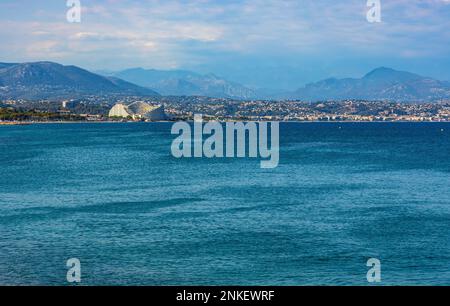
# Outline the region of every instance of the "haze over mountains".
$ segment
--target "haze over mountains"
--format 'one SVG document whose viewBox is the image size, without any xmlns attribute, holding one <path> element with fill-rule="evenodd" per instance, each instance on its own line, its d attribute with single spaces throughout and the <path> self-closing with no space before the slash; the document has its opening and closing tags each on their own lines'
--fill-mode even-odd
<svg viewBox="0 0 450 306">
<path fill-rule="evenodd" d="M 314 83 L 309 84 L 293 93 L 286 96 L 289 98 L 317 101 L 318 100 L 336 100 L 351 99 L 374 100 L 386 100 L 402 102 L 427 101 L 432 101 L 450 98 L 450 82 L 444 82 L 407 72 L 399 71 L 389 68 L 381 67 L 370 72 L 360 79 L 349 78 L 341 79 L 331 78 Z"/>
<path fill-rule="evenodd" d="M 101 76 L 75 66 L 65 66 L 50 62 L 36 62 L 34 63 L 0 63 L 0 97 L 7 98 L 39 99 L 58 98 L 69 98 L 78 97 L 86 95 L 132 95 L 155 96 L 159 94 L 149 89 L 138 86 L 117 78 Z"/>
<path fill-rule="evenodd" d="M 153 89 L 163 95 L 188 96 L 205 96 L 221 98 L 248 99 L 258 98 L 257 92 L 238 83 L 228 81 L 213 74 L 202 75 L 191 71 L 181 70 L 166 71 L 150 69 L 135 68 L 113 73 L 113 76 L 123 79 L 141 86 Z"/>
<path fill-rule="evenodd" d="M 331 78 L 307 85 L 295 91 L 276 94 L 269 93 L 263 89 L 257 90 L 250 89 L 238 83 L 230 82 L 212 75 L 202 75 L 189 71 L 180 70 L 174 71 L 148 70 L 140 68 L 130 69 L 114 73 L 112 75 L 144 87 L 150 88 L 164 95 L 198 95 L 214 97 L 245 99 L 272 99 L 276 100 L 291 99 L 309 101 L 339 100 L 348 99 L 375 100 L 385 100 L 403 102 L 413 102 L 432 101 L 450 98 L 450 82 L 444 82 L 407 72 L 399 71 L 385 67 L 381 67 L 370 72 L 360 79 L 354 78 L 347 78 L 341 79 Z"/>
<path fill-rule="evenodd" d="M 65 66 L 50 62 L 38 62 L 34 63 L 0 63 L 0 98 L 46 99 L 57 98 L 76 98 L 87 95 L 118 95 L 149 96 L 167 95 L 178 96 L 203 96 L 221 98 L 244 99 L 287 99 L 309 101 L 318 101 L 351 99 L 374 100 L 386 100 L 402 102 L 412 102 L 435 101 L 442 99 L 450 99 L 450 82 L 440 81 L 415 74 L 382 67 L 372 71 L 361 78 L 348 78 L 340 79 L 332 78 L 309 84 L 293 92 L 274 95 L 262 90 L 253 90 L 241 84 L 226 80 L 212 74 L 204 75 L 184 70 L 165 71 L 159 70 L 136 68 L 113 73 L 102 76 L 74 66 Z"/>
</svg>

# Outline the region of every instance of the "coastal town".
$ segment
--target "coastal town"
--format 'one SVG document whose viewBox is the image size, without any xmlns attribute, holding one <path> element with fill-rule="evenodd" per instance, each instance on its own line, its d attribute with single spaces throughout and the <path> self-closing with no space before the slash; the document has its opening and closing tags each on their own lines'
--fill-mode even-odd
<svg viewBox="0 0 450 306">
<path fill-rule="evenodd" d="M 301 101 L 277 101 L 255 100 L 245 101 L 220 98 L 213 98 L 193 96 L 189 97 L 168 97 L 146 98 L 130 96 L 126 97 L 109 97 L 89 96 L 81 99 L 47 100 L 32 101 L 22 100 L 8 100 L 0 101 L 0 121 L 2 125 L 18 123 L 77 121 L 99 122 L 118 121 L 124 122 L 149 121 L 186 121 L 193 120 L 194 114 L 202 114 L 205 120 L 232 121 L 284 121 L 317 122 L 390 122 L 396 121 L 413 122 L 450 122 L 450 101 L 441 101 L 430 103 L 404 103 L 381 101 L 350 100 L 340 101 L 309 102 Z"/>
</svg>

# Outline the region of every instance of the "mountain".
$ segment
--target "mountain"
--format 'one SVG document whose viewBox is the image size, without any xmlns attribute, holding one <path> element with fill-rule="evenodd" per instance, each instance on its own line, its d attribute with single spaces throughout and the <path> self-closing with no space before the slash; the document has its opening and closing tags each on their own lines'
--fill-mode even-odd
<svg viewBox="0 0 450 306">
<path fill-rule="evenodd" d="M 331 78 L 314 83 L 309 84 L 293 93 L 284 96 L 281 98 L 287 98 L 312 101 L 327 100 L 359 99 L 368 100 L 386 100 L 402 102 L 411 102 L 432 101 L 450 98 L 450 83 L 436 80 L 407 72 L 381 67 L 370 72 L 360 79 L 349 78 L 341 79 Z"/>
<path fill-rule="evenodd" d="M 109 78 L 95 74 L 75 66 L 64 66 L 56 63 L 48 62 L 36 62 L 32 63 L 0 63 L 0 97 L 9 98 L 41 99 L 48 98 L 77 97 L 87 95 L 134 95 L 157 96 L 157 93 L 147 88 L 144 88 L 117 78 Z"/>
<path fill-rule="evenodd" d="M 277 94 L 266 91 L 250 89 L 238 83 L 228 81 L 213 74 L 204 75 L 185 70 L 162 71 L 158 70 L 148 70 L 140 68 L 130 69 L 101 76 L 75 66 L 65 66 L 50 62 L 36 62 L 32 63 L 0 63 L 0 98 L 5 99 L 12 98 L 16 99 L 77 98 L 89 95 L 110 95 L 159 96 L 158 92 L 164 95 L 183 96 L 204 96 L 216 98 L 249 99 L 265 98 L 280 99 L 292 99 L 308 101 L 340 100 L 351 99 L 374 100 L 385 100 L 403 102 L 413 102 L 434 101 L 442 99 L 450 99 L 450 82 L 441 81 L 411 73 L 383 67 L 375 69 L 361 78 L 346 78 L 342 79 L 332 78 L 309 84 L 292 93 L 282 94 Z"/>
<path fill-rule="evenodd" d="M 181 70 L 166 71 L 150 69 L 135 68 L 113 73 L 111 75 L 156 91 L 164 95 L 187 96 L 204 96 L 220 98 L 251 99 L 257 96 L 255 91 L 237 83 L 228 81 L 212 74 L 202 75 L 191 71 Z"/>
</svg>

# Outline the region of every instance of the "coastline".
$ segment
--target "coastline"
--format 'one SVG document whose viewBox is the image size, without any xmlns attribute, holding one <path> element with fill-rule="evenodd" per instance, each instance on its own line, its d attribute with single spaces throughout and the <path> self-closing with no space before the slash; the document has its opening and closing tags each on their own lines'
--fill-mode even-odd
<svg viewBox="0 0 450 306">
<path fill-rule="evenodd" d="M 33 123 L 21 122 L 0 122 L 0 126 L 10 126 L 25 125 L 29 125 Z"/>
<path fill-rule="evenodd" d="M 182 120 L 178 121 L 153 121 L 149 122 L 135 121 L 125 121 L 121 122 L 115 121 L 52 121 L 18 122 L 0 122 L 0 126 L 23 126 L 36 125 L 59 124 L 131 124 L 154 123 L 164 123 L 187 122 L 195 122 L 192 120 Z M 338 124 L 361 123 L 422 123 L 450 123 L 450 121 L 407 121 L 403 120 L 393 121 L 297 121 L 293 120 L 287 121 L 280 121 L 274 120 L 274 122 L 287 123 L 301 123 L 305 124 L 320 123 Z M 225 121 L 218 121 L 223 123 L 230 122 L 252 122 L 247 120 L 229 120 Z M 265 122 L 271 122 L 270 120 Z"/>
</svg>

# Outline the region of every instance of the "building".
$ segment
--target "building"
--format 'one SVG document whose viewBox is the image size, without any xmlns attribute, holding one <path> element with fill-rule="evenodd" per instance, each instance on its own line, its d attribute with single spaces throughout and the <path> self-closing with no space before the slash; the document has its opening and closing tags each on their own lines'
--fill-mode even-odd
<svg viewBox="0 0 450 306">
<path fill-rule="evenodd" d="M 114 105 L 112 109 L 111 109 L 109 113 L 109 117 L 116 117 L 127 118 L 133 115 L 129 113 L 127 106 L 123 105 L 125 104 L 117 103 L 119 104 Z"/>
<path fill-rule="evenodd" d="M 144 115 L 148 112 L 150 112 L 154 107 L 144 102 L 135 102 L 129 105 L 128 106 L 129 113 L 130 112 L 134 114 L 143 116 Z"/>
<path fill-rule="evenodd" d="M 165 114 L 165 110 L 163 105 L 159 105 L 161 106 L 156 106 L 154 107 L 150 110 L 146 112 L 143 116 L 146 120 L 153 121 L 163 121 L 168 119 L 167 115 Z"/>
<path fill-rule="evenodd" d="M 142 119 L 152 121 L 162 121 L 167 120 L 167 115 L 165 114 L 164 105 L 154 106 L 144 102 L 135 102 L 127 106 L 121 103 L 116 104 L 109 112 L 109 117 L 118 117 L 125 118 L 132 117 L 135 119 Z"/>
</svg>

